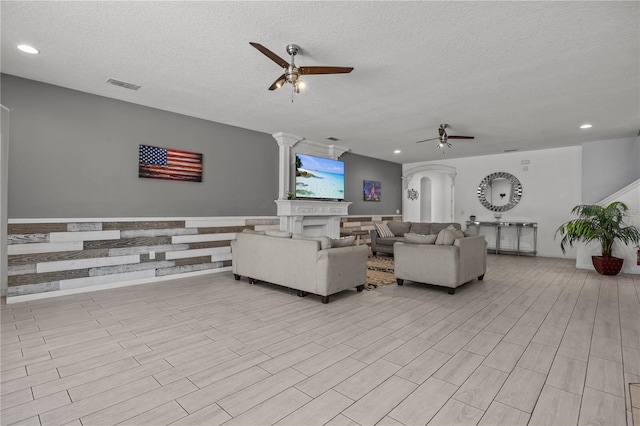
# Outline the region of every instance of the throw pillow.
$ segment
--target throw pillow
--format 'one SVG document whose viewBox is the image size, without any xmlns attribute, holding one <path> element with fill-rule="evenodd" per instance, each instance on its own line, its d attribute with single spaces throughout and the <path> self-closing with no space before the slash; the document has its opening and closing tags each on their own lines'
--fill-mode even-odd
<svg viewBox="0 0 640 426">
<path fill-rule="evenodd" d="M 452 231 L 448 229 L 444 229 L 439 232 L 435 244 L 438 245 L 451 245 L 453 244 L 455 240 L 455 236 L 454 236 Z"/>
<path fill-rule="evenodd" d="M 355 242 L 355 236 L 348 236 L 343 238 L 335 239 L 331 239 L 331 247 L 335 248 L 340 247 L 346 247 L 353 246 Z"/>
<path fill-rule="evenodd" d="M 265 230 L 265 235 L 274 237 L 283 238 L 290 238 L 292 234 L 292 233 L 287 231 L 273 230 Z"/>
<path fill-rule="evenodd" d="M 317 236 L 319 237 L 308 236 L 301 234 L 295 233 L 292 235 L 292 239 L 312 240 L 320 242 L 320 249 L 327 249 L 332 247 L 332 242 L 330 238 L 326 236 Z"/>
<path fill-rule="evenodd" d="M 438 234 L 442 229 L 446 229 L 452 227 L 456 229 L 461 229 L 461 225 L 458 223 L 431 223 L 430 232 L 432 234 Z"/>
<path fill-rule="evenodd" d="M 386 223 L 378 224 L 376 222 L 375 226 L 378 233 L 379 237 L 384 238 L 391 238 L 395 236 Z"/>
<path fill-rule="evenodd" d="M 393 221 L 387 221 L 387 225 L 392 232 L 396 237 L 401 237 L 408 233 L 411 226 L 411 222 L 405 222 Z"/>
<path fill-rule="evenodd" d="M 456 229 L 452 231 L 451 231 L 455 239 L 464 238 L 465 236 L 463 232 L 463 231 Z"/>
<path fill-rule="evenodd" d="M 475 227 L 471 227 L 473 228 L 469 228 L 464 231 L 463 232 L 465 237 L 476 236 L 478 235 L 477 231 Z"/>
<path fill-rule="evenodd" d="M 406 233 L 404 236 L 406 243 L 417 244 L 435 244 L 437 237 L 436 235 L 426 235 L 411 233 Z"/>
<path fill-rule="evenodd" d="M 265 231 L 257 231 L 253 229 L 247 228 L 246 228 L 241 232 L 249 234 L 265 235 Z"/>
</svg>

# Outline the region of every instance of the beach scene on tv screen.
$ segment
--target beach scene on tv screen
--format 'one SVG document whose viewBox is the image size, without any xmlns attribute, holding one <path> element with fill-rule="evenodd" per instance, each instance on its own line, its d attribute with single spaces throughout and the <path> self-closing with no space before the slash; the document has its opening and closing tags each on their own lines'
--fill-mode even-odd
<svg viewBox="0 0 640 426">
<path fill-rule="evenodd" d="M 298 154 L 296 156 L 296 198 L 303 198 L 344 199 L 344 163 L 340 161 Z"/>
</svg>

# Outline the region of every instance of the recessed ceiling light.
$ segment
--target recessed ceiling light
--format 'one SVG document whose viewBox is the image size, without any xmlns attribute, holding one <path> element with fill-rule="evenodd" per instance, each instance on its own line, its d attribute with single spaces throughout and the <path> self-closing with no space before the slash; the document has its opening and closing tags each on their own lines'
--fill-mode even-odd
<svg viewBox="0 0 640 426">
<path fill-rule="evenodd" d="M 394 150 L 394 154 L 398 154 L 401 153 L 401 150 Z"/>
<path fill-rule="evenodd" d="M 29 45 L 23 44 L 19 45 L 16 47 L 23 52 L 31 54 L 39 54 L 40 52 L 39 50 Z"/>
<path fill-rule="evenodd" d="M 592 125 L 587 123 L 588 124 L 584 124 L 579 127 L 582 129 L 588 129 L 592 127 Z"/>
</svg>

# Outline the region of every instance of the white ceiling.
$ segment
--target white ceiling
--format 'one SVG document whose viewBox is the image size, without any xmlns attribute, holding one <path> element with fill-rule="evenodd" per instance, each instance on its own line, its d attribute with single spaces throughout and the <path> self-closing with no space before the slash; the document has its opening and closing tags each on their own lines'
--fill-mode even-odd
<svg viewBox="0 0 640 426">
<path fill-rule="evenodd" d="M 403 163 L 444 158 L 433 141 L 420 144 L 414 142 L 436 136 L 440 123 L 450 124 L 449 135 L 475 135 L 476 140 L 452 140 L 454 147 L 444 154 L 445 159 L 499 153 L 509 149 L 530 150 L 575 145 L 590 141 L 636 137 L 640 128 L 640 2 L 452 2 L 207 2 L 1 1 L 1 72 L 13 75 L 267 133 L 286 132 L 327 144 L 330 135 L 357 154 Z M 304 77 L 309 89 L 291 99 L 291 85 L 270 93 L 267 89 L 283 70 L 248 44 L 257 41 L 286 59 L 285 45 L 297 43 L 303 50 L 296 58 L 297 65 L 353 66 L 352 74 Z M 105 84 L 109 77 L 143 86 L 136 92 Z M 26 42 L 42 50 L 38 56 L 26 55 L 14 47 Z M 578 129 L 585 121 L 594 124 L 591 130 Z"/>
</svg>

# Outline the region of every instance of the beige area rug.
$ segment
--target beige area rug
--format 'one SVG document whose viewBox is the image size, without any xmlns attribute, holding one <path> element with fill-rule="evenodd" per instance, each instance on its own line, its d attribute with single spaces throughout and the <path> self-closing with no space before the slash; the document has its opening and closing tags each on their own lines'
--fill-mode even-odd
<svg viewBox="0 0 640 426">
<path fill-rule="evenodd" d="M 366 289 L 370 290 L 379 286 L 384 286 L 395 282 L 394 269 L 394 258 L 389 256 L 369 256 L 367 263 L 367 282 Z"/>
</svg>

